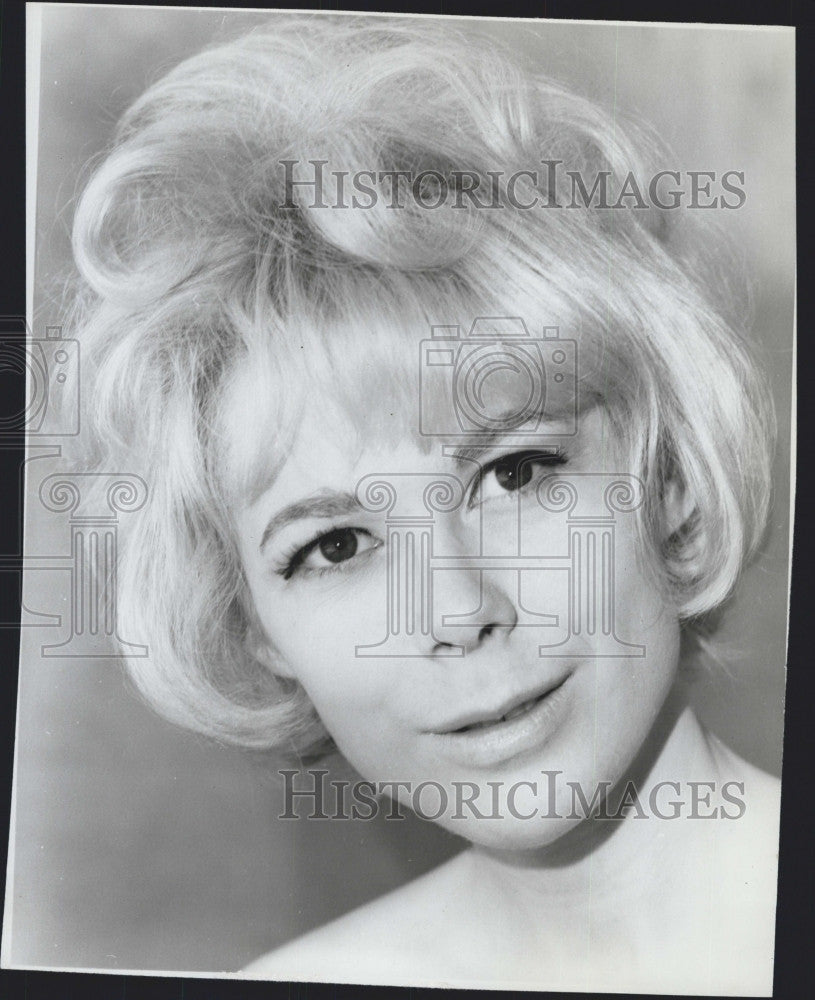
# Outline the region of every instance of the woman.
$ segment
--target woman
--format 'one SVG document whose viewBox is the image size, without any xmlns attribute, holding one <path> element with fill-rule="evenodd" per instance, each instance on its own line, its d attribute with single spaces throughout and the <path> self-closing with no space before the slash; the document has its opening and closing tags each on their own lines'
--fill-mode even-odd
<svg viewBox="0 0 815 1000">
<path fill-rule="evenodd" d="M 114 148 L 95 172 L 76 210 L 73 246 L 84 285 L 77 314 L 93 458 L 140 474 L 151 490 L 127 537 L 119 569 L 122 633 L 151 650 L 129 666 L 143 694 L 165 717 L 223 741 L 313 758 L 336 748 L 364 778 L 468 840 L 472 847 L 430 874 L 253 964 L 245 974 L 259 978 L 688 992 L 761 990 L 771 981 L 778 800 L 777 784 L 705 732 L 686 702 L 682 676 L 710 641 L 700 626 L 729 598 L 766 525 L 773 423 L 770 404 L 735 324 L 720 249 L 680 208 L 700 198 L 699 181 L 668 173 L 656 142 L 542 76 L 523 72 L 501 51 L 430 23 L 350 18 L 286 19 L 188 60 L 152 87 L 124 116 Z M 739 200 L 734 177 L 719 195 Z M 439 801 L 416 800 L 423 783 Z"/>
</svg>

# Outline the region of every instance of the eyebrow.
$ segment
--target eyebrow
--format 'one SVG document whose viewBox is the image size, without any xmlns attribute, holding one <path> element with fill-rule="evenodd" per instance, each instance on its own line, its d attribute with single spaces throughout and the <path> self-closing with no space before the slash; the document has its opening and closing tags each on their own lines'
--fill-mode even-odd
<svg viewBox="0 0 815 1000">
<path fill-rule="evenodd" d="M 335 491 L 325 489 L 285 506 L 270 519 L 263 532 L 258 550 L 262 551 L 272 536 L 288 524 L 307 518 L 329 518 L 365 512 L 354 494 L 346 491 Z M 447 453 L 460 468 L 466 467 L 469 462 L 478 461 L 495 448 L 498 443 L 512 435 L 512 431 L 490 431 L 477 443 L 461 447 L 456 447 Z M 561 450 L 559 446 L 529 441 L 529 449 L 537 452 L 556 454 Z M 514 442 L 520 445 L 526 441 Z"/>
<path fill-rule="evenodd" d="M 284 507 L 271 518 L 264 530 L 259 547 L 262 551 L 272 536 L 288 524 L 304 518 L 329 518 L 364 511 L 353 493 L 324 490 L 294 502 Z"/>
<path fill-rule="evenodd" d="M 561 446 L 541 440 L 574 436 L 563 429 L 568 416 L 537 414 L 512 423 L 513 410 L 509 410 L 496 415 L 499 422 L 506 421 L 506 425 L 483 429 L 473 436 L 472 443 L 460 446 L 449 446 L 445 448 L 445 454 L 449 455 L 459 464 L 480 459 L 494 449 L 504 444 L 514 446 L 521 450 L 523 445 L 528 442 L 528 450 L 554 454 L 561 450 Z"/>
<path fill-rule="evenodd" d="M 469 462 L 479 462 L 483 457 L 491 452 L 502 442 L 506 442 L 506 438 L 512 436 L 512 431 L 493 434 L 488 440 L 482 440 L 475 444 L 455 448 L 448 453 L 460 467 Z M 531 440 L 527 439 L 509 442 L 519 451 L 526 451 L 556 455 L 562 450 L 559 445 L 551 444 L 541 444 Z M 523 447 L 524 443 L 528 447 Z"/>
<path fill-rule="evenodd" d="M 532 433 L 524 430 L 532 421 L 527 420 L 518 424 L 486 430 L 481 433 L 469 444 L 445 448 L 445 453 L 454 459 L 456 463 L 462 466 L 469 462 L 479 462 L 483 457 L 502 445 L 511 446 L 519 451 L 526 450 L 555 455 L 562 450 L 561 445 L 548 441 L 541 441 L 541 438 L 552 438 L 563 437 L 556 428 L 564 422 L 556 417 L 542 422 L 548 429 Z"/>
</svg>

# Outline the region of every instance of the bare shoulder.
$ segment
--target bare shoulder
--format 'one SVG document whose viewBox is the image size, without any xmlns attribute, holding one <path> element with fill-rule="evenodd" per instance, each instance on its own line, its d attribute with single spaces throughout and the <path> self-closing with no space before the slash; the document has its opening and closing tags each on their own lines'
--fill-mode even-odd
<svg viewBox="0 0 815 1000">
<path fill-rule="evenodd" d="M 457 856 L 432 871 L 357 909 L 264 955 L 245 967 L 242 974 L 249 978 L 283 981 L 312 981 L 374 983 L 416 983 L 416 968 L 424 969 L 429 980 L 442 982 L 450 976 L 450 953 L 438 937 L 439 918 L 447 920 L 451 914 L 447 911 L 456 905 Z"/>
</svg>

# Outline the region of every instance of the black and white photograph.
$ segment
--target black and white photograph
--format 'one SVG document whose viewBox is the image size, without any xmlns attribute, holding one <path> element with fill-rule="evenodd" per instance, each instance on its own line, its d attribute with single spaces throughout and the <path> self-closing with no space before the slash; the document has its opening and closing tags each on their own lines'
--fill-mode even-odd
<svg viewBox="0 0 815 1000">
<path fill-rule="evenodd" d="M 772 996 L 773 987 L 795 446 L 795 31 L 788 27 L 38 3 L 26 5 L 27 313 L 3 318 L 0 366 L 26 377 L 25 407 L 0 433 L 24 441 L 21 620 L 20 656 L 2 968 L 259 981 L 659 995 Z"/>
</svg>

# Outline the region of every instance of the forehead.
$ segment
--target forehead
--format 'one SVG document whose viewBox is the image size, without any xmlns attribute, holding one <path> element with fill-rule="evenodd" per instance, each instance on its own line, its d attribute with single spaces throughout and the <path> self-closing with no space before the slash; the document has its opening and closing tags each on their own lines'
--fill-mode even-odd
<svg viewBox="0 0 815 1000">
<path fill-rule="evenodd" d="M 254 500 L 277 498 L 282 502 L 326 491 L 353 493 L 362 477 L 373 475 L 388 476 L 432 471 L 439 468 L 438 459 L 423 439 L 395 421 L 390 433 L 368 434 L 350 414 L 335 405 L 321 406 L 315 402 L 304 410 L 301 421 L 275 476 L 267 484 L 267 491 L 255 495 Z M 257 486 L 262 489 L 263 483 L 260 479 Z"/>
<path fill-rule="evenodd" d="M 383 356 L 382 347 L 362 334 L 343 349 L 327 350 L 324 345 L 305 346 L 301 355 L 282 365 L 261 353 L 245 357 L 236 367 L 223 391 L 219 423 L 219 477 L 232 497 L 250 505 L 273 484 L 284 465 L 305 464 L 319 456 L 326 470 L 352 467 L 364 452 L 400 453 L 410 446 L 420 455 L 427 446 L 418 429 L 418 386 L 415 357 L 408 338 L 394 339 L 389 346 L 390 357 Z"/>
<path fill-rule="evenodd" d="M 479 326 L 435 326 L 421 322 L 385 323 L 341 329 L 303 331 L 299 345 L 290 341 L 277 352 L 270 338 L 235 364 L 222 392 L 216 464 L 231 501 L 249 507 L 272 486 L 285 466 L 289 472 L 311 470 L 317 457 L 325 475 L 332 470 L 346 479 L 357 468 L 396 471 L 407 464 L 424 469 L 428 455 L 439 454 L 441 445 L 479 445 L 487 437 L 545 417 L 559 424 L 555 433 L 568 435 L 580 412 L 599 402 L 587 372 L 587 347 L 551 328 L 521 331 L 503 321 L 492 320 Z M 529 443 L 528 431 L 515 444 Z"/>
<path fill-rule="evenodd" d="M 356 497 L 359 504 L 369 491 L 389 484 L 399 495 L 401 508 L 423 497 L 432 480 L 453 489 L 456 496 L 464 496 L 480 466 L 508 452 L 563 450 L 567 455 L 572 467 L 596 473 L 621 470 L 619 449 L 604 409 L 597 407 L 583 414 L 577 434 L 565 433 L 571 429 L 562 422 L 551 422 L 544 433 L 531 435 L 503 433 L 482 441 L 481 445 L 463 444 L 460 436 L 436 440 L 428 447 L 426 440 L 405 431 L 396 446 L 379 436 L 366 441 L 350 417 L 339 412 L 331 416 L 315 404 L 305 409 L 291 445 L 277 472 L 254 497 L 246 497 L 236 511 L 240 524 L 251 526 L 256 516 L 265 517 L 272 511 L 318 500 L 329 501 L 332 496 Z"/>
</svg>

